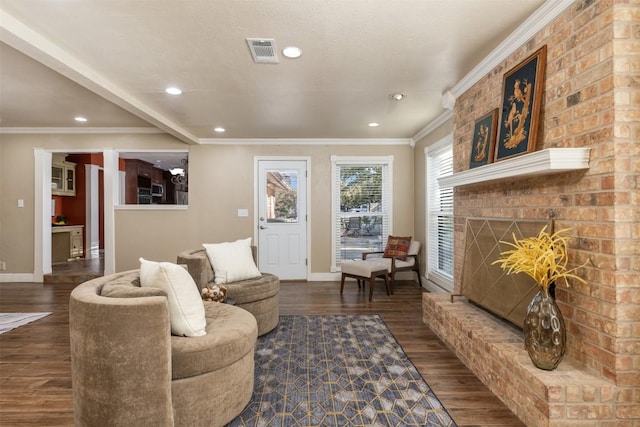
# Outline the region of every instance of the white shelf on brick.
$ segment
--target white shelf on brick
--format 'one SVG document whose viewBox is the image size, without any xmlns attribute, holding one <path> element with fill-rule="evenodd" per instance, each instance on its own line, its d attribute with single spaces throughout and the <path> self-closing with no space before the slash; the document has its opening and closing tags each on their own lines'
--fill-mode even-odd
<svg viewBox="0 0 640 427">
<path fill-rule="evenodd" d="M 585 169 L 589 169 L 590 148 L 551 148 L 530 153 L 509 159 L 452 174 L 438 179 L 439 187 L 455 187 L 502 179 L 559 173 Z"/>
</svg>

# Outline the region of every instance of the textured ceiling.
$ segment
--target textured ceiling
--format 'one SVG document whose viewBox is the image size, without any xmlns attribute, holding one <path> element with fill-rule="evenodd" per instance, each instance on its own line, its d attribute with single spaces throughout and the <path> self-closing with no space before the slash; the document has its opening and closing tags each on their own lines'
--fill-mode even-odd
<svg viewBox="0 0 640 427">
<path fill-rule="evenodd" d="M 272 0 L 268 1 L 212 0 L 92 0 L 2 0 L 0 11 L 0 127 L 158 127 L 189 143 L 205 138 L 410 138 L 443 112 L 441 94 L 454 85 L 534 11 L 545 2 L 541 0 Z M 246 42 L 246 37 L 275 38 L 278 50 L 292 44 L 303 49 L 302 57 L 293 61 L 280 55 L 279 64 L 254 64 Z M 168 85 L 181 86 L 184 94 L 174 97 L 163 92 Z M 402 91 L 407 97 L 399 103 L 388 96 Z M 83 114 L 90 121 L 77 125 L 72 117 Z M 223 135 L 212 131 L 216 125 L 228 129 Z M 376 129 L 366 125 L 373 121 L 381 123 Z"/>
</svg>

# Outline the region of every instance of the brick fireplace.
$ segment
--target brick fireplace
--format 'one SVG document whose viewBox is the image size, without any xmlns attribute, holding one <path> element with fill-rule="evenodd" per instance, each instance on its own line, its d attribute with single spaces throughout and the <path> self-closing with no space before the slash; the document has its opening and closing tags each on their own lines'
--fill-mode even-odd
<svg viewBox="0 0 640 427">
<path fill-rule="evenodd" d="M 569 256 L 574 264 L 588 263 L 578 272 L 588 283 L 571 282 L 569 287 L 558 287 L 555 292 L 569 332 L 567 356 L 555 371 L 542 371 L 532 365 L 523 346 L 521 332 L 463 300 L 451 303 L 449 294 L 424 294 L 423 320 L 495 394 L 529 426 L 597 426 L 636 427 L 640 425 L 640 196 L 640 42 L 640 3 L 629 0 L 579 0 L 457 99 L 454 111 L 454 171 L 461 173 L 469 168 L 474 121 L 500 105 L 503 74 L 544 44 L 548 46 L 544 97 L 536 150 L 552 148 L 590 148 L 589 169 L 529 177 L 509 178 L 457 186 L 454 192 L 455 242 L 454 293 L 460 293 L 463 265 L 465 226 L 468 218 L 499 218 L 555 221 L 556 229 L 572 227 Z"/>
</svg>

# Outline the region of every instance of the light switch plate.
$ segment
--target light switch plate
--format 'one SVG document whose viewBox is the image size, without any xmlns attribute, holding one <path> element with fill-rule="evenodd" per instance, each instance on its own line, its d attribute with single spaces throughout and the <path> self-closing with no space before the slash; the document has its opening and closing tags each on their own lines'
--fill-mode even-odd
<svg viewBox="0 0 640 427">
<path fill-rule="evenodd" d="M 17 204 L 18 207 L 20 208 L 24 208 L 24 200 L 22 199 L 18 199 Z"/>
<path fill-rule="evenodd" d="M 238 209 L 238 217 L 248 217 L 248 209 Z"/>
</svg>

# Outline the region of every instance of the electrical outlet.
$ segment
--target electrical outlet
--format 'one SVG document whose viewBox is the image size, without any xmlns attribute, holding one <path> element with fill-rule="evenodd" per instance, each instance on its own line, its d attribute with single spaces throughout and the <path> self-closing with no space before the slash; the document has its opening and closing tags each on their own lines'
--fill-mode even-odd
<svg viewBox="0 0 640 427">
<path fill-rule="evenodd" d="M 6 270 L 6 263 L 2 261 L 0 261 L 0 271 L 2 271 Z"/>
</svg>

